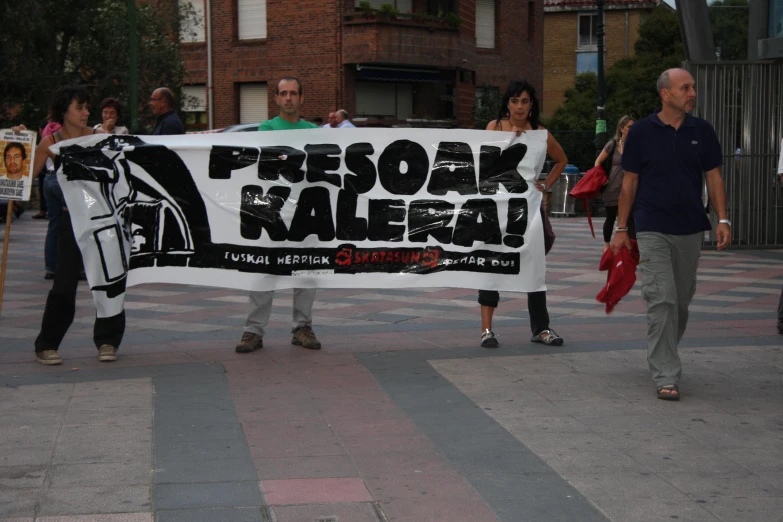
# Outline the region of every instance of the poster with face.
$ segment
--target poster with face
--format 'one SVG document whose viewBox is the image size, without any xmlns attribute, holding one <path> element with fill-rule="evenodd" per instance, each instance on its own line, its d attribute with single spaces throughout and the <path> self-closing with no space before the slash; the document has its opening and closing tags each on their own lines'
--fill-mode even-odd
<svg viewBox="0 0 783 522">
<path fill-rule="evenodd" d="M 10 129 L 1 129 L 0 134 L 0 152 L 2 152 L 2 161 L 0 161 L 0 199 L 8 200 L 25 201 L 30 199 L 32 183 L 36 133 L 31 131 L 24 131 L 20 133 L 15 133 Z"/>
</svg>

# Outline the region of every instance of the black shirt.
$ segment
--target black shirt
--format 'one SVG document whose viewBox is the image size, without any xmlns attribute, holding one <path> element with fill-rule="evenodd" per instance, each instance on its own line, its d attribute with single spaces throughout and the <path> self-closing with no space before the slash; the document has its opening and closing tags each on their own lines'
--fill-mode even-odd
<svg viewBox="0 0 783 522">
<path fill-rule="evenodd" d="M 181 120 L 173 110 L 165 113 L 158 117 L 156 125 L 152 133 L 154 135 L 172 135 L 185 134 L 184 126 Z"/>
</svg>

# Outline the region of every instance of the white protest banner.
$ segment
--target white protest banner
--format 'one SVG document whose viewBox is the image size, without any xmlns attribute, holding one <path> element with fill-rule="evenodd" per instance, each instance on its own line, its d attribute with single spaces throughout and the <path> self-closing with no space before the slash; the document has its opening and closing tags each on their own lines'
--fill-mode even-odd
<svg viewBox="0 0 783 522">
<path fill-rule="evenodd" d="M 35 139 L 36 133 L 31 131 L 23 131 L 15 134 L 11 129 L 0 129 L 0 149 L 3 153 L 3 160 L 0 164 L 0 200 L 29 201 L 33 179 L 33 169 L 35 149 Z"/>
<path fill-rule="evenodd" d="M 546 131 L 534 131 L 521 134 L 457 130 L 392 129 L 318 129 L 290 131 L 173 136 L 94 136 L 64 142 L 52 148 L 64 157 L 59 176 L 100 318 L 121 312 L 126 286 L 154 282 L 204 285 L 247 290 L 266 290 L 297 287 L 340 288 L 453 287 L 530 292 L 544 289 L 545 268 L 543 230 L 539 209 L 542 194 L 533 186 L 546 156 Z"/>
</svg>

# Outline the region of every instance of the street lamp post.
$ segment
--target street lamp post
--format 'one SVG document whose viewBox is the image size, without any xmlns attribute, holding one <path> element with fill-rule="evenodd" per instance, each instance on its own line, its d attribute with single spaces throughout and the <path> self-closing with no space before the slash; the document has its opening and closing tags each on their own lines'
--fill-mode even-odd
<svg viewBox="0 0 783 522">
<path fill-rule="evenodd" d="M 603 148 L 607 141 L 607 127 L 604 113 L 605 99 L 604 72 L 604 0 L 596 0 L 597 10 L 597 76 L 597 113 L 595 142 L 596 148 L 596 156 L 598 156 Z"/>
</svg>

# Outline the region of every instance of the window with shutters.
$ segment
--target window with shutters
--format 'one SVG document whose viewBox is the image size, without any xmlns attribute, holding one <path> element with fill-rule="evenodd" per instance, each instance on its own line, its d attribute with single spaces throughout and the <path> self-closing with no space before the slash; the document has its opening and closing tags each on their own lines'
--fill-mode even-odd
<svg viewBox="0 0 783 522">
<path fill-rule="evenodd" d="M 206 88 L 204 84 L 200 85 L 182 86 L 182 110 L 183 122 L 187 131 L 200 131 L 207 130 L 208 126 L 207 104 Z"/>
<path fill-rule="evenodd" d="M 205 42 L 205 19 L 204 0 L 178 0 L 178 6 L 180 14 L 180 38 L 183 43 Z"/>
<path fill-rule="evenodd" d="M 495 0 L 476 0 L 476 48 L 493 49 L 496 47 L 495 42 Z"/>
<path fill-rule="evenodd" d="M 259 123 L 268 119 L 268 95 L 267 84 L 263 83 L 243 83 L 239 85 L 240 124 L 253 123 Z"/>
<path fill-rule="evenodd" d="M 237 0 L 238 14 L 238 40 L 259 39 L 263 39 L 267 37 L 267 23 L 266 0 Z"/>
</svg>

